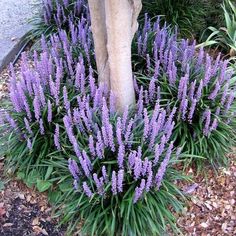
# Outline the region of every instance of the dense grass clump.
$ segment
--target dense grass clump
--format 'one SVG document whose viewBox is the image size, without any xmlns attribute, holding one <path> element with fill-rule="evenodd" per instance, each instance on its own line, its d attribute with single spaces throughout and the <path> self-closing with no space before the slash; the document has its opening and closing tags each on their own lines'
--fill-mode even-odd
<svg viewBox="0 0 236 236">
<path fill-rule="evenodd" d="M 142 106 L 143 102 L 141 96 L 139 106 L 131 111 L 126 110 L 122 116 L 115 113 L 115 97 L 104 92 L 102 88 L 97 88 L 88 96 L 82 97 L 78 102 L 78 106 L 72 110 L 68 108 L 68 113 L 63 119 L 68 137 L 67 142 L 62 144 L 66 156 L 70 157 L 68 164 L 73 180 L 74 190 L 65 193 L 64 199 L 68 198 L 61 211 L 65 216 L 66 221 L 83 220 L 82 233 L 93 235 L 149 235 L 162 234 L 167 230 L 166 223 L 177 233 L 174 217 L 168 209 L 169 205 L 177 212 L 183 207 L 177 197 L 184 197 L 174 184 L 175 180 L 182 179 L 181 175 L 176 171 L 172 167 L 180 153 L 180 149 L 176 151 L 170 138 L 173 127 L 173 111 L 168 113 L 157 103 L 151 115 L 147 113 L 147 109 Z"/>
</svg>

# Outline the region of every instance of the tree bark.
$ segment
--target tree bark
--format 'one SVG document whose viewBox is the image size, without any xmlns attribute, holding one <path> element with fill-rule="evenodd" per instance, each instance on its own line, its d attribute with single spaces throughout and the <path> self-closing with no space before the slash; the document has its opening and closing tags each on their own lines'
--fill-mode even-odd
<svg viewBox="0 0 236 236">
<path fill-rule="evenodd" d="M 95 53 L 97 68 L 99 83 L 105 86 L 109 89 L 110 89 L 110 76 L 108 60 L 108 54 L 106 44 L 107 46 L 107 38 L 106 23 L 105 4 L 105 0 L 88 0 L 90 11 L 91 19 L 91 23 L 93 36 L 95 48 Z"/>
<path fill-rule="evenodd" d="M 133 81 L 131 58 L 131 43 L 138 26 L 137 19 L 142 7 L 141 0 L 89 0 L 89 5 L 91 14 L 92 28 L 95 46 L 96 60 L 100 83 L 104 83 L 110 87 L 116 97 L 116 103 L 117 109 L 120 113 L 128 106 L 135 104 L 135 97 Z"/>
</svg>

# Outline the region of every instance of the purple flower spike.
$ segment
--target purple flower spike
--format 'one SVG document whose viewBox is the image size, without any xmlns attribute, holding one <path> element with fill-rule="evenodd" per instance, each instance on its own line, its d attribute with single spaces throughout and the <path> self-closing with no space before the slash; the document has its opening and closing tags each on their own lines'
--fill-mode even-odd
<svg viewBox="0 0 236 236">
<path fill-rule="evenodd" d="M 59 136 L 60 138 L 59 133 L 59 126 L 57 123 L 56 126 L 54 136 L 54 145 L 56 146 L 57 150 L 61 150 L 61 147 L 59 139 L 60 139 Z"/>
<path fill-rule="evenodd" d="M 142 179 L 141 182 L 140 187 L 136 187 L 135 189 L 135 193 L 133 202 L 136 203 L 141 197 L 142 196 L 145 189 L 146 182 L 145 179 Z"/>
<path fill-rule="evenodd" d="M 43 121 L 41 118 L 39 121 L 40 128 L 40 132 L 42 136 L 43 134 L 44 136 L 45 132 Z"/>
<path fill-rule="evenodd" d="M 149 121 L 147 109 L 145 107 L 144 112 L 144 132 L 143 137 L 145 140 L 148 136 L 149 132 L 149 126 L 150 128 L 149 124 Z"/>
<path fill-rule="evenodd" d="M 152 164 L 150 161 L 147 168 L 147 177 L 148 175 L 147 179 L 146 188 L 146 192 L 149 192 L 151 187 L 152 187 L 153 181 L 153 177 Z"/>
<path fill-rule="evenodd" d="M 91 155 L 95 157 L 96 155 L 94 144 L 94 140 L 92 135 L 90 135 L 89 138 L 89 147 L 90 153 L 93 154 Z"/>
<path fill-rule="evenodd" d="M 70 109 L 70 103 L 68 99 L 68 96 L 66 87 L 64 85 L 63 89 L 63 93 L 64 105 L 67 111 L 68 110 Z"/>
<path fill-rule="evenodd" d="M 40 106 L 39 101 L 37 97 L 35 97 L 33 101 L 33 104 L 35 116 L 36 119 L 39 120 L 41 115 L 40 108 Z"/>
<path fill-rule="evenodd" d="M 141 158 L 137 155 L 135 158 L 134 169 L 134 179 L 137 180 L 138 180 L 141 174 L 142 168 L 142 162 Z"/>
<path fill-rule="evenodd" d="M 124 174 L 124 170 L 120 170 L 118 171 L 117 180 L 117 189 L 119 193 L 123 192 L 123 186 Z"/>
<path fill-rule="evenodd" d="M 25 126 L 27 130 L 29 133 L 29 134 L 33 134 L 32 130 L 30 126 L 29 122 L 25 116 L 24 120 Z"/>
<path fill-rule="evenodd" d="M 206 136 L 209 134 L 210 130 L 211 116 L 211 112 L 209 109 L 205 111 L 203 115 L 203 122 L 205 119 L 205 125 L 203 130 L 203 134 Z"/>
<path fill-rule="evenodd" d="M 102 174 L 103 178 L 105 181 L 106 183 L 108 181 L 108 177 L 106 168 L 104 165 L 102 168 Z"/>
<path fill-rule="evenodd" d="M 69 159 L 68 162 L 68 167 L 70 172 L 74 179 L 78 179 L 79 169 L 77 164 L 75 160 Z"/>
<path fill-rule="evenodd" d="M 156 185 L 158 189 L 160 188 L 161 184 L 163 178 L 167 167 L 170 159 L 173 147 L 173 142 L 170 143 L 172 144 L 170 144 L 168 149 L 166 153 L 166 155 L 160 166 L 160 168 L 159 168 L 157 173 L 155 177 Z"/>
<path fill-rule="evenodd" d="M 27 141 L 27 146 L 30 151 L 32 151 L 32 149 L 33 149 L 31 140 L 28 138 Z"/>
<path fill-rule="evenodd" d="M 83 190 L 88 197 L 91 198 L 93 194 L 92 193 L 92 192 L 86 182 L 83 182 Z"/>
<path fill-rule="evenodd" d="M 192 119 L 194 114 L 197 103 L 197 100 L 195 99 L 193 99 L 191 105 L 188 116 L 188 119 L 189 123 L 192 123 Z"/>
<path fill-rule="evenodd" d="M 117 176 L 115 171 L 113 171 L 112 174 L 112 191 L 113 195 L 116 195 L 117 193 Z"/>
<path fill-rule="evenodd" d="M 47 119 L 50 124 L 52 121 L 52 105 L 49 99 L 48 102 L 48 115 Z"/>
<path fill-rule="evenodd" d="M 118 152 L 118 156 L 117 159 L 119 168 L 121 168 L 122 169 L 124 164 L 125 150 L 124 145 L 120 145 L 119 148 Z"/>
<path fill-rule="evenodd" d="M 220 85 L 219 81 L 217 81 L 214 89 L 211 94 L 210 94 L 208 98 L 211 100 L 214 100 L 218 94 L 218 92 L 220 89 Z"/>
</svg>

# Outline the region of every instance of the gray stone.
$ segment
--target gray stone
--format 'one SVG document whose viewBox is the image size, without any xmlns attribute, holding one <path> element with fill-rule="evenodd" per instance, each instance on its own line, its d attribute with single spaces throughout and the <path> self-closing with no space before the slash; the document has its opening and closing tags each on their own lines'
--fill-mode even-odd
<svg viewBox="0 0 236 236">
<path fill-rule="evenodd" d="M 40 5 L 41 1 L 39 0 L 0 0 L 0 59 L 0 71 L 8 64 L 13 61 L 16 55 L 17 55 L 24 44 L 24 38 L 31 28 L 29 21 L 35 14 L 38 14 Z"/>
</svg>

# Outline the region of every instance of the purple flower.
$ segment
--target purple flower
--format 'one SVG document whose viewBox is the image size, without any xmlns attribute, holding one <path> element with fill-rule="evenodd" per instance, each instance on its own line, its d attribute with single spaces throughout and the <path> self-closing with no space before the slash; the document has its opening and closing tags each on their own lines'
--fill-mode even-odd
<svg viewBox="0 0 236 236">
<path fill-rule="evenodd" d="M 123 171 L 122 169 L 118 171 L 117 180 L 117 189 L 119 193 L 123 192 L 123 187 L 124 173 L 124 169 Z"/>
<path fill-rule="evenodd" d="M 45 128 L 44 130 L 43 120 L 41 119 L 39 120 L 40 130 L 40 134 L 43 135 L 45 134 Z"/>
<path fill-rule="evenodd" d="M 92 164 L 86 152 L 83 150 L 82 153 L 82 155 L 86 165 L 91 172 L 92 169 Z"/>
<path fill-rule="evenodd" d="M 79 169 L 77 164 L 76 161 L 70 158 L 68 161 L 68 167 L 70 172 L 74 179 L 78 179 Z"/>
<path fill-rule="evenodd" d="M 46 105 L 46 101 L 43 89 L 41 85 L 39 87 L 39 91 L 40 99 L 42 106 L 45 107 Z"/>
<path fill-rule="evenodd" d="M 41 115 L 40 110 L 40 106 L 39 102 L 38 97 L 35 97 L 33 101 L 33 104 L 35 116 L 36 119 L 39 120 Z"/>
<path fill-rule="evenodd" d="M 220 84 L 218 80 L 217 79 L 215 87 L 211 94 L 210 94 L 208 98 L 211 100 L 214 100 L 218 94 L 218 92 L 220 89 Z"/>
<path fill-rule="evenodd" d="M 225 112 L 226 114 L 229 110 L 235 98 L 234 91 L 231 91 L 231 93 L 229 95 L 225 105 Z"/>
<path fill-rule="evenodd" d="M 103 184 L 104 186 L 103 179 L 104 178 L 98 179 L 98 175 L 95 173 L 94 172 L 93 177 L 94 181 L 96 185 L 98 192 L 100 195 L 103 195 L 104 190 L 103 189 Z"/>
<path fill-rule="evenodd" d="M 116 195 L 117 193 L 117 176 L 115 171 L 113 171 L 112 174 L 112 191 L 113 195 Z"/>
<path fill-rule="evenodd" d="M 86 182 L 83 182 L 83 190 L 88 197 L 91 198 L 93 194 L 92 193 L 89 187 Z"/>
<path fill-rule="evenodd" d="M 103 178 L 105 181 L 106 183 L 108 181 L 108 177 L 107 173 L 106 168 L 105 166 L 102 166 L 102 174 Z"/>
<path fill-rule="evenodd" d="M 141 197 L 142 196 L 145 189 L 146 182 L 144 178 L 143 180 L 142 178 L 140 186 L 135 188 L 135 193 L 133 202 L 136 203 Z"/>
<path fill-rule="evenodd" d="M 210 132 L 211 132 L 217 129 L 218 123 L 217 117 L 216 119 L 215 117 L 210 128 Z"/>
<path fill-rule="evenodd" d="M 191 103 L 191 106 L 189 110 L 188 119 L 189 123 L 192 123 L 192 119 L 194 114 L 197 103 L 197 100 L 195 99 L 193 99 Z"/>
<path fill-rule="evenodd" d="M 149 98 L 152 102 L 153 101 L 155 92 L 156 91 L 155 80 L 156 79 L 152 78 L 149 84 L 149 92 L 148 90 L 149 94 Z"/>
<path fill-rule="evenodd" d="M 66 87 L 64 85 L 63 90 L 63 96 L 65 109 L 68 110 L 70 109 L 70 103 L 68 99 L 68 96 Z"/>
<path fill-rule="evenodd" d="M 122 126 L 121 119 L 122 118 L 118 117 L 116 125 L 116 135 L 117 141 L 119 145 L 122 145 L 123 141 L 122 143 Z"/>
<path fill-rule="evenodd" d="M 95 157 L 96 155 L 94 144 L 94 140 L 92 135 L 90 135 L 89 138 L 89 147 L 90 153 L 93 154 L 91 155 Z"/>
<path fill-rule="evenodd" d="M 128 143 L 130 137 L 132 132 L 132 127 L 134 123 L 134 120 L 132 119 L 131 118 L 126 129 L 125 136 L 125 142 Z"/>
<path fill-rule="evenodd" d="M 201 80 L 198 88 L 196 93 L 196 97 L 195 97 L 197 101 L 199 101 L 202 95 L 203 83 L 203 81 Z"/>
<path fill-rule="evenodd" d="M 153 182 L 153 178 L 152 163 L 150 162 L 148 163 L 147 172 L 147 177 L 148 175 L 147 179 L 146 188 L 146 192 L 149 192 Z"/>
<path fill-rule="evenodd" d="M 125 151 L 124 145 L 120 144 L 122 145 L 119 145 L 118 154 L 117 160 L 119 168 L 123 168 L 124 163 Z"/>
<path fill-rule="evenodd" d="M 184 120 L 186 119 L 186 115 L 188 106 L 188 99 L 182 99 L 180 106 L 180 112 L 182 113 L 181 117 L 183 121 Z"/>
<path fill-rule="evenodd" d="M 48 102 L 48 114 L 47 119 L 50 124 L 52 121 L 52 105 L 49 99 Z"/>
<path fill-rule="evenodd" d="M 110 123 L 108 126 L 108 142 L 110 147 L 113 152 L 115 152 L 115 147 L 113 133 L 113 127 Z"/>
<path fill-rule="evenodd" d="M 142 167 L 142 162 L 141 158 L 137 155 L 136 157 L 135 155 L 134 166 L 134 178 L 135 180 L 139 179 L 140 175 L 141 175 Z"/>
<path fill-rule="evenodd" d="M 203 130 L 203 134 L 206 136 L 208 135 L 210 131 L 210 126 L 209 128 L 211 121 L 211 112 L 209 109 L 207 110 L 203 113 L 203 121 L 205 121 L 205 125 Z"/>
<path fill-rule="evenodd" d="M 10 128 L 17 129 L 17 125 L 14 119 L 13 119 L 7 112 L 5 116 L 7 121 L 10 125 L 12 127 Z"/>
<path fill-rule="evenodd" d="M 80 156 L 79 158 L 80 164 L 84 172 L 85 176 L 87 176 L 89 179 L 90 175 L 90 171 L 88 166 L 86 160 L 85 160 Z"/>
<path fill-rule="evenodd" d="M 27 142 L 27 146 L 30 151 L 32 151 L 33 147 L 32 149 L 32 143 L 30 139 L 28 137 Z"/>
<path fill-rule="evenodd" d="M 172 144 L 170 144 L 165 157 L 161 164 L 155 177 L 156 185 L 158 189 L 160 188 L 163 177 L 166 171 L 166 169 L 168 165 L 171 155 L 173 147 L 173 142 L 170 143 Z"/>
<path fill-rule="evenodd" d="M 145 140 L 148 136 L 149 132 L 149 126 L 150 128 L 149 123 L 149 119 L 147 110 L 145 107 L 144 112 L 144 132 L 143 137 Z"/>
<path fill-rule="evenodd" d="M 56 146 L 57 150 L 61 150 L 61 147 L 59 139 L 60 139 L 59 136 L 59 126 L 57 123 L 56 126 L 54 136 L 54 145 Z"/>
<path fill-rule="evenodd" d="M 156 165 L 158 163 L 160 156 L 161 152 L 160 154 L 160 145 L 158 144 L 156 144 L 155 149 L 155 153 L 154 164 Z"/>
<path fill-rule="evenodd" d="M 24 120 L 25 126 L 29 134 L 33 134 L 32 130 L 30 126 L 29 122 L 25 116 Z"/>
<path fill-rule="evenodd" d="M 194 97 L 196 86 L 196 82 L 198 81 L 194 80 L 194 82 L 191 82 L 189 93 L 189 95 L 188 95 L 191 101 L 195 98 Z"/>
</svg>

